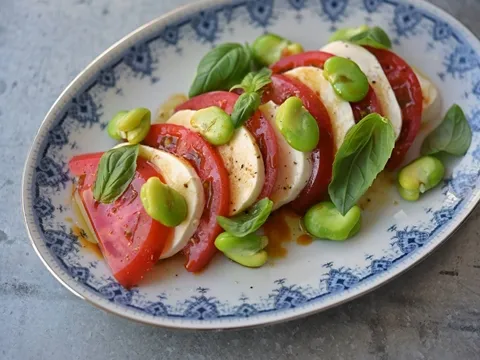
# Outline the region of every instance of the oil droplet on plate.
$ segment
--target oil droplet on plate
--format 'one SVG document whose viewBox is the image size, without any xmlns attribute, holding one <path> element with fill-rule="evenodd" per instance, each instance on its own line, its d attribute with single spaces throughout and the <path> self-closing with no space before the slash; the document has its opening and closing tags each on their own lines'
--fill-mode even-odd
<svg viewBox="0 0 480 360">
<path fill-rule="evenodd" d="M 273 213 L 263 227 L 264 233 L 269 238 L 269 242 L 265 250 L 266 250 L 270 258 L 282 258 L 286 256 L 288 252 L 284 244 L 292 241 L 292 227 L 298 227 L 299 217 L 290 209 L 284 207 Z"/>
<path fill-rule="evenodd" d="M 76 225 L 72 225 L 72 232 L 77 238 L 82 247 L 83 248 L 97 256 L 97 257 L 101 259 L 104 257 L 103 256 L 99 247 L 98 244 L 91 242 L 87 239 L 87 235 L 83 229 Z"/>
<path fill-rule="evenodd" d="M 395 186 L 396 180 L 395 175 L 386 171 L 382 171 L 377 177 L 370 188 L 367 191 L 360 199 L 358 203 L 359 207 L 363 210 L 367 210 L 373 212 L 380 210 L 394 202 L 393 201 L 391 191 Z"/>
<path fill-rule="evenodd" d="M 296 243 L 297 241 L 297 244 L 304 246 L 310 245 L 313 241 L 313 239 L 310 235 L 306 234 L 303 234 L 298 237 L 297 238 Z"/>
</svg>

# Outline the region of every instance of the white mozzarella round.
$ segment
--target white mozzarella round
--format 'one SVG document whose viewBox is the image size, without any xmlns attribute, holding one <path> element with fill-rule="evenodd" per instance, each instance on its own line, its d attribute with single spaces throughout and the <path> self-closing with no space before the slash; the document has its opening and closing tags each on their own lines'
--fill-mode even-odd
<svg viewBox="0 0 480 360">
<path fill-rule="evenodd" d="M 436 87 L 426 76 L 422 74 L 418 71 L 414 69 L 416 75 L 421 87 L 423 101 L 422 102 L 423 107 L 422 120 L 422 124 L 431 121 L 429 120 L 434 120 L 440 116 L 441 108 L 441 100 Z"/>
<path fill-rule="evenodd" d="M 141 145 L 139 153 L 141 157 L 146 159 L 158 169 L 166 184 L 181 194 L 187 202 L 188 210 L 187 216 L 184 221 L 173 229 L 173 235 L 166 245 L 162 253 L 161 259 L 171 257 L 184 248 L 195 232 L 197 228 L 205 206 L 205 198 L 203 185 L 201 180 L 194 169 L 188 162 L 169 153 L 164 151 Z"/>
<path fill-rule="evenodd" d="M 255 140 L 248 130 L 244 127 L 240 127 L 235 133 L 229 143 L 217 147 L 219 153 L 229 174 L 230 192 L 230 196 L 229 217 L 245 210 L 249 207 L 254 204 L 260 194 L 264 184 L 265 174 L 263 159 Z M 192 126 L 190 121 L 195 112 L 191 110 L 183 110 L 174 114 L 166 123 L 181 125 L 191 130 L 196 131 Z"/>
<path fill-rule="evenodd" d="M 149 161 L 159 172 L 164 180 L 165 184 L 177 191 L 186 199 L 188 211 L 187 216 L 182 223 L 173 228 L 173 234 L 165 246 L 160 259 L 171 257 L 184 248 L 195 232 L 197 228 L 205 206 L 205 198 L 203 185 L 201 180 L 194 169 L 188 162 L 169 153 L 161 150 L 146 146 L 140 145 L 139 152 L 139 156 Z M 128 143 L 124 143 L 116 146 L 117 147 L 128 145 Z"/>
<path fill-rule="evenodd" d="M 350 103 L 345 101 L 337 95 L 329 81 L 325 79 L 323 72 L 321 69 L 313 67 L 299 67 L 285 73 L 285 75 L 299 80 L 316 93 L 324 105 L 329 115 L 332 127 L 336 149 L 338 150 L 343 141 L 348 130 L 355 125 L 355 121 L 353 112 Z"/>
<path fill-rule="evenodd" d="M 278 150 L 278 169 L 277 178 L 270 199 L 274 202 L 273 210 L 277 209 L 282 206 L 294 200 L 300 193 L 308 182 L 312 172 L 311 153 L 301 152 L 294 149 L 288 144 L 276 125 L 275 118 L 278 106 L 270 101 L 260 107 L 266 119 L 271 123 L 276 135 Z"/>
<path fill-rule="evenodd" d="M 365 74 L 377 97 L 381 106 L 384 116 L 389 119 L 394 129 L 397 139 L 400 134 L 402 126 L 402 115 L 400 107 L 392 88 L 381 66 L 376 57 L 363 47 L 343 41 L 335 41 L 324 46 L 321 50 L 335 55 L 349 59 L 355 62 Z"/>
</svg>

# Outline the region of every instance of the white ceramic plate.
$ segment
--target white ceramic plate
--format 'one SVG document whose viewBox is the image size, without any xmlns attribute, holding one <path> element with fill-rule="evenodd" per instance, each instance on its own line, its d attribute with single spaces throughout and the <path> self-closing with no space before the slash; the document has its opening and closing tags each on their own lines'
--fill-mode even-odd
<svg viewBox="0 0 480 360">
<path fill-rule="evenodd" d="M 480 93 L 479 42 L 467 29 L 446 13 L 423 1 L 385 0 L 300 0 L 222 1 L 205 2 L 179 9 L 144 26 L 110 48 L 83 71 L 60 96 L 46 117 L 35 139 L 25 167 L 23 187 L 23 202 L 25 219 L 34 247 L 46 266 L 61 283 L 75 294 L 104 309 L 132 319 L 163 326 L 200 329 L 245 327 L 287 320 L 335 306 L 376 288 L 421 260 L 445 240 L 462 222 L 478 202 L 480 194 L 477 188 L 480 156 L 478 133 L 480 122 L 478 107 Z M 445 109 L 455 101 L 463 107 L 474 131 L 473 143 L 467 155 L 448 164 L 448 179 L 442 186 L 422 197 L 419 202 L 408 204 L 402 201 L 391 186 L 377 187 L 372 193 L 372 202 L 366 206 L 363 229 L 354 239 L 344 242 L 316 241 L 308 247 L 300 246 L 293 241 L 287 245 L 289 255 L 258 270 L 244 268 L 218 256 L 204 273 L 193 275 L 184 271 L 179 261 L 170 261 L 156 269 L 140 287 L 128 291 L 116 283 L 102 259 L 81 245 L 68 220 L 72 215 L 69 199 L 72 177 L 65 164 L 72 155 L 109 149 L 113 144 L 103 130 L 108 120 L 120 109 L 144 106 L 154 110 L 172 93 L 187 92 L 199 60 L 212 46 L 226 41 L 249 42 L 265 31 L 274 32 L 301 43 L 308 49 L 318 49 L 326 42 L 331 32 L 340 27 L 364 24 L 381 25 L 394 40 L 394 50 L 429 76 L 440 90 Z"/>
</svg>

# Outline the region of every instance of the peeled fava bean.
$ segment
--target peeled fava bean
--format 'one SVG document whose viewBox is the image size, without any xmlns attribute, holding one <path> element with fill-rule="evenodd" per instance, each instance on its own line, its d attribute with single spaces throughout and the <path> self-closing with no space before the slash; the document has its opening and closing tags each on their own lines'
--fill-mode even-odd
<svg viewBox="0 0 480 360">
<path fill-rule="evenodd" d="M 356 205 L 351 208 L 344 216 L 338 211 L 333 203 L 329 201 L 327 202 L 322 202 L 310 208 L 305 215 L 303 221 L 306 230 L 312 235 L 317 238 L 341 241 L 352 237 L 360 230 L 361 224 L 361 209 Z"/>
<path fill-rule="evenodd" d="M 419 199 L 420 195 L 435 187 L 443 180 L 445 173 L 445 168 L 442 162 L 434 156 L 424 156 L 415 160 L 400 170 L 398 177 L 398 189 L 401 196 L 406 200 L 411 201 L 415 201 Z"/>
</svg>

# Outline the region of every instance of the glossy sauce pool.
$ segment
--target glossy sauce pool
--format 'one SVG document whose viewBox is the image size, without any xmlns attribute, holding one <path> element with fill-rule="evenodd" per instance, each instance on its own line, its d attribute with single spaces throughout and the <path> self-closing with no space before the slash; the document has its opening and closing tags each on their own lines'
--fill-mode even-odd
<svg viewBox="0 0 480 360">
<path fill-rule="evenodd" d="M 296 240 L 297 244 L 299 245 L 306 246 L 310 245 L 313 241 L 313 237 L 307 234 L 303 234 L 299 236 L 298 236 Z"/>
<path fill-rule="evenodd" d="M 359 200 L 358 205 L 361 209 L 366 211 L 375 212 L 382 209 L 386 206 L 392 205 L 398 205 L 397 200 L 391 196 L 391 192 L 393 187 L 395 187 L 396 177 L 395 173 L 383 171 L 377 177 L 370 188 L 367 191 Z"/>
<path fill-rule="evenodd" d="M 288 251 L 285 245 L 296 239 L 297 244 L 304 245 L 308 245 L 312 243 L 313 239 L 302 229 L 301 222 L 301 217 L 299 216 L 287 207 L 282 207 L 271 215 L 270 217 L 263 227 L 264 234 L 268 236 L 269 240 L 266 250 L 270 258 L 275 259 L 287 257 Z"/>
<path fill-rule="evenodd" d="M 89 252 L 94 254 L 97 258 L 103 259 L 103 256 L 99 247 L 98 244 L 89 241 L 84 230 L 77 225 L 75 224 L 73 225 L 72 226 L 72 232 L 77 238 L 83 249 L 84 249 Z"/>
<path fill-rule="evenodd" d="M 76 236 L 82 248 L 89 252 L 94 254 L 97 258 L 103 259 L 103 255 L 97 243 L 90 241 L 89 238 L 93 236 L 88 229 L 84 219 L 78 206 L 74 196 L 72 195 L 70 201 L 74 215 L 74 219 L 70 218 L 64 219 L 68 222 L 72 224 L 71 229 L 74 236 Z M 76 191 L 75 187 L 73 188 L 72 194 Z"/>
</svg>

